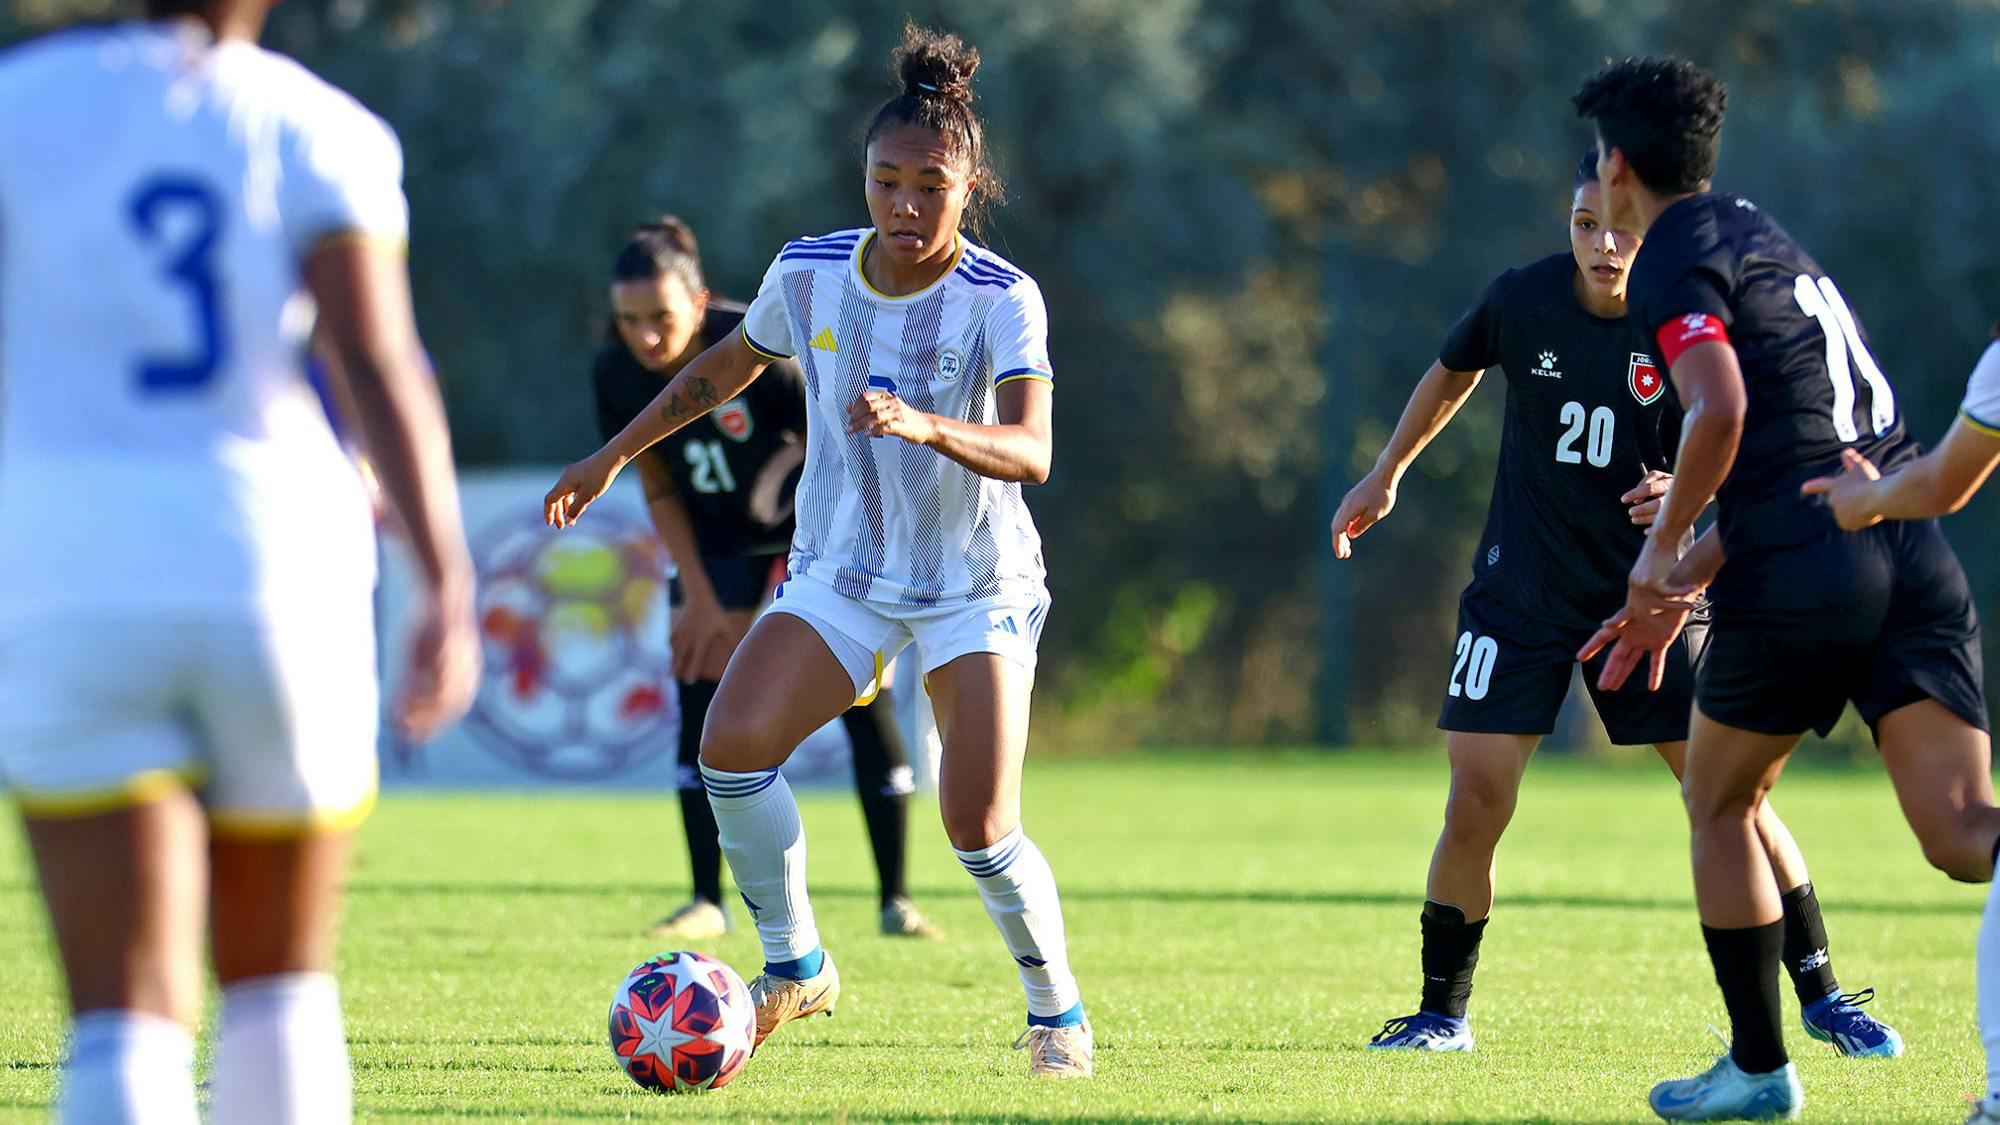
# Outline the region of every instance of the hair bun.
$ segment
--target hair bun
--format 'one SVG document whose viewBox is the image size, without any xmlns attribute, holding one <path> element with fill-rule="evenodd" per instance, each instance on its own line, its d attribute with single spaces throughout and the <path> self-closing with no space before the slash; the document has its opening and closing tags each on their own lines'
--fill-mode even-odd
<svg viewBox="0 0 2000 1125">
<path fill-rule="evenodd" d="M 632 236 L 636 239 L 651 237 L 661 240 L 669 247 L 683 254 L 698 256 L 698 243 L 690 226 L 676 215 L 662 214 L 656 218 L 637 223 L 633 229 Z"/>
<path fill-rule="evenodd" d="M 931 96 L 966 104 L 973 100 L 971 81 L 980 63 L 980 54 L 956 35 L 927 29 L 909 21 L 905 27 L 902 42 L 892 56 L 892 70 L 905 96 Z"/>
</svg>

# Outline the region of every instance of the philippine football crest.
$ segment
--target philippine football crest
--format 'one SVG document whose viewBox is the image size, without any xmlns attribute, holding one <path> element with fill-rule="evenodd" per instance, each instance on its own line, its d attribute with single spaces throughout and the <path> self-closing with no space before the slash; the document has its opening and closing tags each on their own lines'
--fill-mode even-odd
<svg viewBox="0 0 2000 1125">
<path fill-rule="evenodd" d="M 1631 353 L 1628 368 L 1628 385 L 1636 400 L 1643 405 L 1651 405 L 1661 397 L 1665 389 L 1665 380 L 1651 357 L 1641 353 Z"/>
<path fill-rule="evenodd" d="M 718 407 L 712 414 L 714 424 L 727 437 L 737 442 L 747 441 L 753 433 L 753 419 L 747 403 L 741 399 L 734 399 Z"/>
<path fill-rule="evenodd" d="M 949 383 L 956 381 L 962 373 L 964 364 L 963 356 L 957 349 L 946 348 L 939 355 L 937 367 L 939 380 Z"/>
</svg>

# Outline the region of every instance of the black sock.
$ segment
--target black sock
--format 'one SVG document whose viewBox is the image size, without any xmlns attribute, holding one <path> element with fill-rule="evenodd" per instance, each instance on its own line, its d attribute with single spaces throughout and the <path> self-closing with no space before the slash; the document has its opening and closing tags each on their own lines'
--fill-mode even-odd
<svg viewBox="0 0 2000 1125">
<path fill-rule="evenodd" d="M 1724 929 L 1702 926 L 1704 937 L 1732 1027 L 1731 1058 L 1747 1073 L 1767 1073 L 1788 1063 L 1781 1036 L 1778 967 L 1784 944 L 1784 922 L 1746 928 Z"/>
<path fill-rule="evenodd" d="M 695 897 L 720 905 L 722 901 L 721 878 L 722 856 L 717 825 L 702 782 L 699 767 L 699 748 L 703 724 L 718 687 L 715 681 L 703 681 L 680 685 L 681 726 L 679 752 L 679 797 Z"/>
<path fill-rule="evenodd" d="M 1481 940 L 1487 919 L 1467 924 L 1463 911 L 1455 906 L 1426 900 L 1421 914 L 1422 944 L 1421 958 L 1424 978 L 1420 1008 L 1425 1011 L 1462 1019 L 1466 1017 Z"/>
<path fill-rule="evenodd" d="M 1809 1005 L 1838 990 L 1838 982 L 1831 966 L 1828 940 L 1813 885 L 1809 882 L 1782 894 L 1784 936 L 1783 959 L 1801 1005 Z"/>
<path fill-rule="evenodd" d="M 885 695 L 866 707 L 850 708 L 842 717 L 851 744 L 856 788 L 876 865 L 881 904 L 907 895 L 906 872 L 907 796 L 912 787 L 912 777 L 888 699 Z"/>
</svg>

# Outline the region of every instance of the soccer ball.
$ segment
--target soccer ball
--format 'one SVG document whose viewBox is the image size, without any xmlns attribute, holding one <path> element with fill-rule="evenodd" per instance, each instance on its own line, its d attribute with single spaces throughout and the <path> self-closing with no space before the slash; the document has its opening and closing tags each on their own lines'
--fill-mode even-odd
<svg viewBox="0 0 2000 1125">
<path fill-rule="evenodd" d="M 615 989 L 609 1015 L 610 1044 L 622 1069 L 641 1087 L 660 1092 L 720 1089 L 740 1074 L 751 1053 L 756 1014 L 745 982 L 729 965 L 699 953 L 683 951 L 660 954 L 635 967 Z"/>
</svg>

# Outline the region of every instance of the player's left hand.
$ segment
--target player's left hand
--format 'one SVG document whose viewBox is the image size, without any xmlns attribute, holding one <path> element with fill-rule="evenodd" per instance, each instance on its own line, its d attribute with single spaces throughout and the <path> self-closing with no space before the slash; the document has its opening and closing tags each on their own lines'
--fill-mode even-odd
<svg viewBox="0 0 2000 1125">
<path fill-rule="evenodd" d="M 1623 494 L 1620 499 L 1629 506 L 1629 516 L 1631 523 L 1637 526 L 1650 527 L 1656 519 L 1662 506 L 1662 500 L 1673 480 L 1672 474 L 1657 470 L 1649 470 L 1636 487 Z"/>
<path fill-rule="evenodd" d="M 870 437 L 893 436 L 920 445 L 928 445 L 935 439 L 938 429 L 935 419 L 930 415 L 912 408 L 897 396 L 886 391 L 872 390 L 866 392 L 849 407 L 847 433 Z"/>
<path fill-rule="evenodd" d="M 1814 478 L 1801 484 L 1801 495 L 1824 495 L 1840 527 L 1847 531 L 1857 531 L 1881 521 L 1882 516 L 1872 508 L 1876 492 L 1871 486 L 1882 478 L 1880 472 L 1868 459 L 1852 448 L 1842 449 L 1843 470 L 1838 476 Z"/>
</svg>

